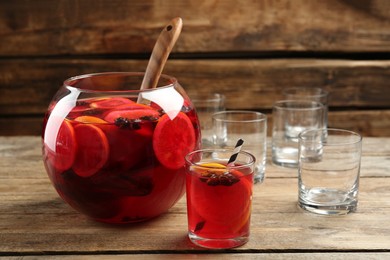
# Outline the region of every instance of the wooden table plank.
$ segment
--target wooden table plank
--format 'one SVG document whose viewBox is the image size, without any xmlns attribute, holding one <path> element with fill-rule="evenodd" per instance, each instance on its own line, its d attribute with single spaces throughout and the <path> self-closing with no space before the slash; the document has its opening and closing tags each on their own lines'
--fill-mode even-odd
<svg viewBox="0 0 390 260">
<path fill-rule="evenodd" d="M 316 259 L 317 260 L 356 260 L 379 259 L 389 259 L 390 253 L 381 253 L 360 252 L 356 253 L 314 253 L 310 254 L 304 253 L 232 253 L 210 254 L 205 253 L 200 256 L 196 254 L 152 254 L 154 255 L 146 254 L 115 254 L 99 255 L 95 254 L 87 255 L 81 255 L 77 256 L 78 260 L 92 259 L 101 260 L 121 260 L 134 259 L 138 260 L 141 259 L 145 260 L 154 259 L 168 259 L 172 260 L 193 259 L 210 259 L 214 260 L 237 259 L 238 257 L 249 260 L 266 259 L 278 260 L 283 259 L 306 260 Z M 63 260 L 71 259 L 71 260 L 75 259 L 75 255 L 40 255 L 39 259 L 47 260 L 54 259 L 65 259 Z M 23 260 L 33 260 L 37 259 L 37 256 L 23 256 Z M 7 257 L 6 260 L 19 260 L 20 256 L 15 257 Z M 4 258 L 0 256 L 0 260 Z"/>
<path fill-rule="evenodd" d="M 119 226 L 97 223 L 76 212 L 61 200 L 47 178 L 40 156 L 40 137 L 0 137 L 0 255 L 38 255 L 43 254 L 60 255 L 77 254 L 108 255 L 113 258 L 123 258 L 122 254 L 138 256 L 159 253 L 161 257 L 167 258 L 167 254 L 203 253 L 208 251 L 192 245 L 185 234 L 187 229 L 185 199 L 181 199 L 168 213 L 150 221 L 134 225 Z M 368 170 L 370 162 L 369 158 L 382 158 L 384 162 L 382 166 L 377 168 L 374 176 L 369 174 L 361 177 L 358 212 L 344 216 L 328 217 L 303 212 L 297 206 L 297 178 L 286 172 L 279 172 L 280 167 L 268 166 L 267 171 L 268 177 L 264 183 L 255 185 L 254 192 L 251 231 L 251 240 L 245 245 L 227 252 L 238 254 L 247 254 L 251 257 L 265 256 L 287 258 L 289 254 L 282 255 L 278 253 L 291 253 L 298 259 L 305 259 L 313 253 L 339 259 L 344 257 L 352 259 L 358 255 L 352 253 L 363 252 L 359 257 L 370 257 L 373 252 L 381 252 L 380 257 L 386 257 L 390 248 L 390 228 L 387 224 L 390 213 L 390 180 L 389 176 L 390 138 L 365 138 L 363 157 Z"/>
<path fill-rule="evenodd" d="M 0 185 L 1 194 L 0 235 L 0 253 L 22 252 L 28 254 L 35 252 L 104 252 L 117 251 L 122 252 L 167 251 L 200 250 L 189 242 L 186 236 L 187 225 L 186 220 L 185 200 L 183 199 L 167 214 L 148 222 L 120 227 L 93 222 L 78 213 L 62 202 L 48 184 L 41 181 L 31 181 L 29 186 L 10 180 Z M 251 232 L 251 240 L 236 251 L 257 250 L 264 251 L 271 250 L 293 250 L 314 251 L 319 249 L 329 251 L 351 251 L 388 250 L 390 243 L 390 227 L 380 223 L 387 223 L 390 209 L 390 178 L 362 178 L 361 185 L 360 200 L 357 213 L 339 217 L 325 217 L 303 212 L 296 207 L 297 195 L 297 184 L 296 179 L 282 178 L 284 179 L 269 179 L 264 185 L 255 185 L 253 204 Z M 16 191 L 7 193 L 8 188 Z"/>
</svg>

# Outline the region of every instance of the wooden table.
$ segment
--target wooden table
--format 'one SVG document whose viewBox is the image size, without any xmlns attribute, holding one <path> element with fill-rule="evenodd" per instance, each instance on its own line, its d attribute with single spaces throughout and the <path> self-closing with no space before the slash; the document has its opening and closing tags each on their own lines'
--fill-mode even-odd
<svg viewBox="0 0 390 260">
<path fill-rule="evenodd" d="M 88 258 L 103 259 L 125 259 L 156 258 L 172 259 L 195 258 L 208 256 L 217 259 L 225 259 L 229 257 L 245 257 L 252 260 L 261 257 L 276 259 L 292 258 L 297 259 L 345 259 L 390 258 L 390 138 L 364 138 L 358 211 L 350 215 L 331 217 L 316 215 L 304 212 L 297 208 L 297 171 L 289 170 L 271 165 L 267 166 L 265 183 L 255 185 L 254 192 L 250 240 L 245 246 L 229 250 L 218 251 L 208 250 L 194 246 L 187 238 L 187 227 L 185 199 L 181 199 L 169 212 L 151 221 L 135 225 L 115 226 L 95 222 L 76 212 L 61 200 L 52 186 L 45 172 L 41 158 L 40 137 L 25 136 L 23 137 L 0 137 L 0 256 L 10 258 L 23 256 L 23 259 L 41 258 L 80 259 Z"/>
</svg>

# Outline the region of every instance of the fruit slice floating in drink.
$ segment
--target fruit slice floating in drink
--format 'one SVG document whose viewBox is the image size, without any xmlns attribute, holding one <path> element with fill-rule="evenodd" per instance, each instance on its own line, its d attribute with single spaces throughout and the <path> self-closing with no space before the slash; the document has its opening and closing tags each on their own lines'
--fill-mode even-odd
<svg viewBox="0 0 390 260">
<path fill-rule="evenodd" d="M 74 130 L 71 124 L 68 120 L 64 120 L 61 124 L 56 137 L 55 143 L 54 150 L 46 145 L 44 146 L 47 156 L 48 161 L 49 160 L 50 164 L 54 166 L 54 168 L 60 171 L 67 170 L 72 166 L 75 159 L 76 149 L 76 143 Z"/>
<path fill-rule="evenodd" d="M 83 123 L 92 123 L 103 124 L 107 123 L 107 122 L 97 117 L 93 116 L 80 116 L 76 118 L 75 117 L 75 121 Z"/>
<path fill-rule="evenodd" d="M 108 141 L 103 131 L 98 127 L 94 125 L 90 124 L 80 124 L 75 126 L 74 130 L 78 147 L 75 161 L 72 167 L 76 174 L 82 177 L 89 177 L 93 175 L 102 168 L 107 161 L 109 154 L 109 146 Z"/>
<path fill-rule="evenodd" d="M 134 104 L 135 102 L 132 101 L 127 98 L 121 97 L 113 97 L 109 98 L 106 98 L 98 99 L 90 103 L 91 108 L 110 109 L 115 108 L 122 105 Z"/>
<path fill-rule="evenodd" d="M 185 162 L 184 156 L 195 148 L 196 140 L 194 128 L 192 123 L 188 117 L 181 111 L 176 117 L 175 120 L 171 120 L 167 114 L 164 115 L 160 118 L 155 130 L 153 137 L 153 147 L 158 160 L 166 167 L 170 169 L 177 169 L 184 166 Z"/>
</svg>

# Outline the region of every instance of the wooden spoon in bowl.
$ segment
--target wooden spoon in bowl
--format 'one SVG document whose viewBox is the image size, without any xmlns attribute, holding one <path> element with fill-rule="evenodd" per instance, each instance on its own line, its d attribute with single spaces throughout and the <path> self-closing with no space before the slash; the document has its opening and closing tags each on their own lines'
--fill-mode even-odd
<svg viewBox="0 0 390 260">
<path fill-rule="evenodd" d="M 140 90 L 151 89 L 156 87 L 161 74 L 165 64 L 171 51 L 181 32 L 182 26 L 182 18 L 178 17 L 171 20 L 169 24 L 162 30 L 153 49 L 151 56 L 149 60 Z"/>
</svg>

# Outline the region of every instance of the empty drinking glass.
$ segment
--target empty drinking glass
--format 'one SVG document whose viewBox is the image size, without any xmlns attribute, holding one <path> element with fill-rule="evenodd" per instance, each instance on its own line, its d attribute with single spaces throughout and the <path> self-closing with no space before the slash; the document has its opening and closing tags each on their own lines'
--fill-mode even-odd
<svg viewBox="0 0 390 260">
<path fill-rule="evenodd" d="M 324 114 L 324 107 L 321 103 L 312 101 L 287 100 L 283 100 L 275 103 L 273 107 L 273 118 L 272 141 L 272 160 L 274 164 L 287 167 L 292 167 L 294 168 L 298 166 L 298 135 L 304 130 L 316 128 L 324 128 L 324 122 L 323 118 Z"/>
<path fill-rule="evenodd" d="M 238 139 L 243 139 L 245 142 L 245 151 L 248 151 L 256 157 L 256 161 L 254 175 L 255 183 L 263 182 L 264 178 L 266 161 L 266 150 L 267 128 L 267 119 L 266 115 L 255 111 L 235 111 L 226 111 L 215 113 L 213 116 L 213 121 L 214 143 L 216 147 L 223 148 L 234 148 L 235 145 Z"/>
<path fill-rule="evenodd" d="M 290 88 L 284 89 L 283 94 L 283 99 L 286 100 L 306 100 L 320 102 L 323 106 L 324 104 L 324 126 L 327 127 L 328 123 L 328 105 L 329 93 L 325 90 L 321 88 L 315 87 L 292 87 Z"/>
<path fill-rule="evenodd" d="M 311 212 L 327 215 L 338 215 L 356 211 L 358 199 L 358 194 L 361 156 L 362 142 L 362 137 L 358 134 L 350 131 L 339 129 L 315 129 L 302 132 L 299 136 L 299 201 L 298 203 L 300 207 Z"/>
<path fill-rule="evenodd" d="M 195 106 L 198 116 L 200 122 L 202 139 L 202 148 L 211 148 L 213 145 L 212 120 L 212 114 L 221 111 L 225 111 L 225 96 L 221 94 L 217 93 L 207 93 L 203 94 L 199 93 L 193 93 L 189 95 L 193 103 Z"/>
</svg>

